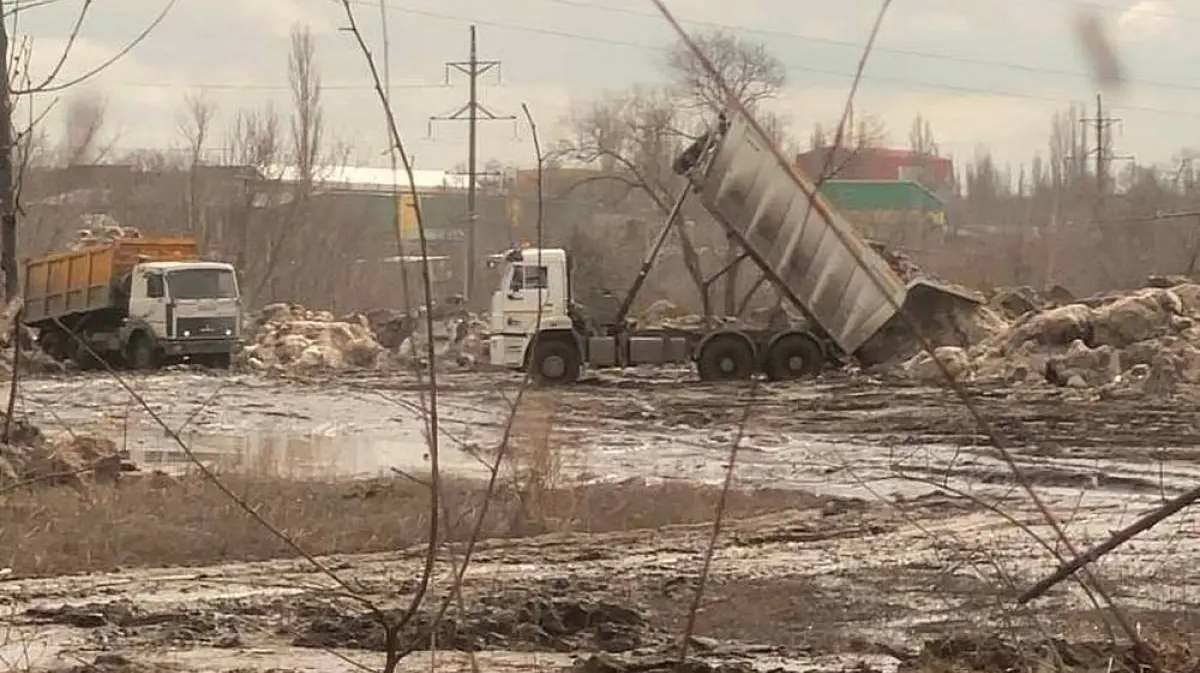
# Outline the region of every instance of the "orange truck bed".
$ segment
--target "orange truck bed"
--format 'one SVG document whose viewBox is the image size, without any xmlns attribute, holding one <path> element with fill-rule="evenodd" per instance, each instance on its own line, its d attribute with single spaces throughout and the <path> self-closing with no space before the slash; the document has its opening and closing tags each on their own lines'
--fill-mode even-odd
<svg viewBox="0 0 1200 673">
<path fill-rule="evenodd" d="M 26 324 L 54 318 L 108 308 L 112 305 L 112 287 L 138 263 L 146 261 L 181 261 L 197 259 L 198 249 L 195 239 L 186 238 L 127 238 L 74 251 L 65 252 L 28 260 L 25 265 L 24 294 Z"/>
</svg>

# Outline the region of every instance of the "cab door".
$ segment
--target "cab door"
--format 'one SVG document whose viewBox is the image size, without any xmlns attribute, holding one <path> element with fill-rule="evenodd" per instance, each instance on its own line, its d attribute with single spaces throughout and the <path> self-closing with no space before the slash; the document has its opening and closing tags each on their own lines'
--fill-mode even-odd
<svg viewBox="0 0 1200 673">
<path fill-rule="evenodd" d="M 519 332 L 523 334 L 529 334 L 537 330 L 539 309 L 546 318 L 553 308 L 552 304 L 548 302 L 548 278 L 547 267 L 533 264 L 514 264 L 510 273 L 504 300 L 504 309 L 505 323 L 502 327 L 502 332 Z"/>
<path fill-rule="evenodd" d="M 155 270 L 136 270 L 133 275 L 128 310 L 131 321 L 145 324 L 152 330 L 155 337 L 164 338 L 171 336 L 170 327 L 172 320 L 166 295 L 166 285 L 163 273 Z"/>
</svg>

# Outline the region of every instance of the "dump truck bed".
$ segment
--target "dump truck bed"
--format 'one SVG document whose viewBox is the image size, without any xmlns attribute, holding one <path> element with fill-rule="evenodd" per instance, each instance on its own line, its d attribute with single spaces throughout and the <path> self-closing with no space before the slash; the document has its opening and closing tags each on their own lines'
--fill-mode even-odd
<svg viewBox="0 0 1200 673">
<path fill-rule="evenodd" d="M 197 243 L 191 238 L 130 238 L 121 239 L 74 251 L 65 252 L 28 260 L 25 267 L 24 297 L 25 301 L 25 322 L 31 323 L 114 307 L 114 288 L 123 276 L 141 261 L 182 261 L 196 258 L 198 253 Z"/>
<path fill-rule="evenodd" d="M 778 162 L 768 143 L 741 114 L 730 114 L 727 128 L 689 176 L 704 205 L 725 228 L 744 240 L 756 262 L 773 272 L 804 310 L 845 353 L 854 354 L 895 316 L 906 295 L 906 285 L 886 263 L 820 195 L 811 181 Z"/>
</svg>

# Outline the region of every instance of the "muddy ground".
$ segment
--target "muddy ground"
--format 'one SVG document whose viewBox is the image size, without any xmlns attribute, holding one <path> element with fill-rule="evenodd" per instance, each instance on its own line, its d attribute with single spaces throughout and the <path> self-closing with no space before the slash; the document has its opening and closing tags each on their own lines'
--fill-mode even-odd
<svg viewBox="0 0 1200 673">
<path fill-rule="evenodd" d="M 425 611 L 401 634 L 401 642 L 426 650 L 436 641 L 438 667 L 469 668 L 459 651 L 476 650 L 484 669 L 558 670 L 605 651 L 615 658 L 590 660 L 587 671 L 652 670 L 672 651 L 684 627 L 712 525 L 704 523 L 737 439 L 735 482 L 740 498 L 717 548 L 690 650 L 708 666 L 833 670 L 865 666 L 881 670 L 1030 670 L 1061 661 L 1078 670 L 1119 670 L 1128 661 L 1105 644 L 1112 625 L 1076 585 L 1063 585 L 1027 609 L 1016 607 L 1012 596 L 1052 569 L 1063 549 L 959 401 L 945 391 L 841 377 L 807 385 L 713 386 L 694 383 L 686 373 L 626 372 L 527 396 L 514 427 L 512 472 L 540 472 L 557 495 L 544 508 L 540 537 L 499 529 L 478 547 L 452 620 L 431 634 Z M 155 558 L 121 556 L 118 570 L 107 560 L 122 549 L 95 551 L 98 574 L 52 577 L 10 542 L 11 574 L 0 590 L 12 616 L 0 652 L 11 668 L 91 666 L 103 670 L 353 670 L 353 660 L 379 669 L 384 637 L 358 602 L 337 596 L 329 578 L 301 561 L 281 559 L 154 571 Z M 429 468 L 418 409 L 421 387 L 404 376 L 293 382 L 244 376 L 175 373 L 130 379 L 135 388 L 195 452 L 225 469 L 327 480 L 385 472 L 405 484 Z M 1004 440 L 1076 546 L 1091 544 L 1172 496 L 1196 485 L 1200 407 L 1189 394 L 1165 400 L 1102 399 L 1090 390 L 974 388 L 978 411 Z M 1200 543 L 1195 513 L 1186 510 L 1096 565 L 1103 587 L 1141 632 L 1176 655 L 1184 645 L 1200 646 L 1200 574 L 1194 562 Z M 179 472 L 182 455 L 155 421 L 107 378 L 29 380 L 17 405 L 48 430 L 69 426 L 117 437 L 141 464 Z M 508 374 L 446 374 L 441 391 L 443 468 L 460 478 L 486 476 L 490 448 L 501 434 L 519 381 Z M 400 611 L 418 586 L 421 547 L 371 554 L 336 553 L 323 561 L 359 593 L 387 611 Z M 435 607 L 448 592 L 450 567 L 464 552 L 460 544 L 441 558 L 431 594 Z M 581 506 L 560 494 L 582 488 L 624 488 Z M 1064 638 L 1069 646 L 1011 648 L 995 639 L 1045 643 L 1047 635 Z M 376 502 L 417 518 L 421 500 Z M 123 519 L 107 523 L 127 547 L 135 544 Z M 689 515 L 660 512 L 704 484 L 688 500 Z M 604 514 L 637 507 L 642 514 L 605 524 Z M 405 658 L 406 669 L 429 668 L 429 652 Z M 30 522 L 21 533 L 32 549 L 42 530 Z M 338 527 L 365 526 L 364 510 Z M 206 525 L 201 515 L 175 532 Z M 1169 669 L 1192 664 L 1180 653 Z"/>
</svg>

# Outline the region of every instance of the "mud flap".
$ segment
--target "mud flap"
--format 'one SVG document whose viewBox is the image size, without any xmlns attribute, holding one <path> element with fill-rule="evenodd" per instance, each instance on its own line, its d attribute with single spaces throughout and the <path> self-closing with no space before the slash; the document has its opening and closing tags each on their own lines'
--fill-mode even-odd
<svg viewBox="0 0 1200 673">
<path fill-rule="evenodd" d="M 965 289 L 921 280 L 910 283 L 900 313 L 895 316 L 855 354 L 864 368 L 907 360 L 922 350 L 921 335 L 933 346 L 948 346 L 969 347 L 981 317 L 980 312 L 985 302 L 982 296 Z M 913 327 L 920 332 L 914 334 Z"/>
</svg>

